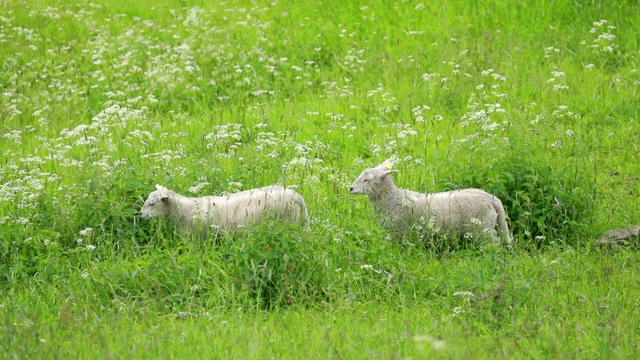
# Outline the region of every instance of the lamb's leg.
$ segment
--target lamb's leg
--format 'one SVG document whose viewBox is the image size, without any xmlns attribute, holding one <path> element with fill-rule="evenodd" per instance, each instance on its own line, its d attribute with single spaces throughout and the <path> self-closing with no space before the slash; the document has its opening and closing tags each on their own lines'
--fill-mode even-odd
<svg viewBox="0 0 640 360">
<path fill-rule="evenodd" d="M 486 231 L 484 231 L 485 237 L 489 238 L 493 243 L 500 243 L 500 240 L 497 233 L 496 229 L 486 229 Z"/>
<path fill-rule="evenodd" d="M 501 239 L 504 244 L 511 244 L 512 242 L 511 234 L 509 228 L 506 217 L 506 214 L 501 202 L 499 199 L 495 198 L 493 203 L 495 208 L 497 212 L 497 218 L 496 225 Z"/>
</svg>

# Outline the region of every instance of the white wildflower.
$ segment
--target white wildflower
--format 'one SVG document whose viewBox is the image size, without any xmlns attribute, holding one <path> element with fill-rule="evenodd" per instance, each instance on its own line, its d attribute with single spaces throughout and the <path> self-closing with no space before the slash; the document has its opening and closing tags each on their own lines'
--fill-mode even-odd
<svg viewBox="0 0 640 360">
<path fill-rule="evenodd" d="M 474 294 L 468 291 L 458 291 L 454 293 L 453 292 L 453 296 L 455 296 L 469 298 L 474 296 Z"/>
<path fill-rule="evenodd" d="M 91 236 L 93 232 L 93 228 L 89 227 L 88 227 L 78 233 L 81 235 L 79 236 Z"/>
</svg>

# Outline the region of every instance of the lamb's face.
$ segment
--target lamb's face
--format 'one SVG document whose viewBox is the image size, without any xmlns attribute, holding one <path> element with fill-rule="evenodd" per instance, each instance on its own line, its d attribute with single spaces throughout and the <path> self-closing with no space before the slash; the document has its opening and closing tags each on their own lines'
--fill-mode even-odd
<svg viewBox="0 0 640 360">
<path fill-rule="evenodd" d="M 369 171 L 370 170 L 364 170 L 361 174 L 350 186 L 349 188 L 352 194 L 364 194 L 369 190 L 371 179 L 373 178 Z"/>
<path fill-rule="evenodd" d="M 382 178 L 388 174 L 381 171 L 377 167 L 372 169 L 368 169 L 362 172 L 360 176 L 350 185 L 350 190 L 352 194 L 363 194 L 368 195 L 372 194 L 382 181 Z"/>
<path fill-rule="evenodd" d="M 350 191 L 354 194 L 364 194 L 368 196 L 385 191 L 389 188 L 389 185 L 394 186 L 388 175 L 393 171 L 393 159 L 388 159 L 376 167 L 364 170 L 361 174 L 350 186 Z"/>
<path fill-rule="evenodd" d="M 140 216 L 144 219 L 148 219 L 156 216 L 160 216 L 164 214 L 164 210 L 166 205 L 167 197 L 166 195 L 162 194 L 162 192 L 157 190 L 151 193 L 145 202 L 143 206 L 140 211 Z"/>
</svg>

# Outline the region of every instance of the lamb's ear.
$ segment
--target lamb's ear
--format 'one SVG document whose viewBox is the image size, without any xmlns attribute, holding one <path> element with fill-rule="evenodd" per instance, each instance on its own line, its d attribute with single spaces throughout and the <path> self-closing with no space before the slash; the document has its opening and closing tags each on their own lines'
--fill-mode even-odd
<svg viewBox="0 0 640 360">
<path fill-rule="evenodd" d="M 169 190 L 166 188 L 158 184 L 156 184 L 156 188 L 158 192 L 159 197 L 161 201 L 165 201 L 168 199 L 169 195 Z"/>
<path fill-rule="evenodd" d="M 378 168 L 384 169 L 387 170 L 393 170 L 394 160 L 392 159 L 388 159 L 379 165 L 378 164 Z"/>
<path fill-rule="evenodd" d="M 393 159 L 388 159 L 376 167 L 382 174 L 384 176 L 397 171 L 393 169 L 394 161 Z"/>
</svg>

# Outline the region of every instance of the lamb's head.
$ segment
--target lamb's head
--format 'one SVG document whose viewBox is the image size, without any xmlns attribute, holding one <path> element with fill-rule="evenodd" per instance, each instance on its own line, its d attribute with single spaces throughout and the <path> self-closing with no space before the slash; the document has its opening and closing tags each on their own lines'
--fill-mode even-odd
<svg viewBox="0 0 640 360">
<path fill-rule="evenodd" d="M 350 190 L 352 194 L 364 194 L 369 196 L 374 195 L 388 188 L 390 185 L 393 186 L 393 181 L 387 176 L 394 171 L 393 168 L 393 159 L 388 159 L 376 167 L 364 170 L 361 174 L 350 186 Z"/>
<path fill-rule="evenodd" d="M 163 186 L 156 184 L 156 190 L 150 193 L 148 197 L 140 211 L 141 218 L 146 219 L 157 216 L 167 216 L 170 210 L 169 200 L 172 192 Z"/>
</svg>

